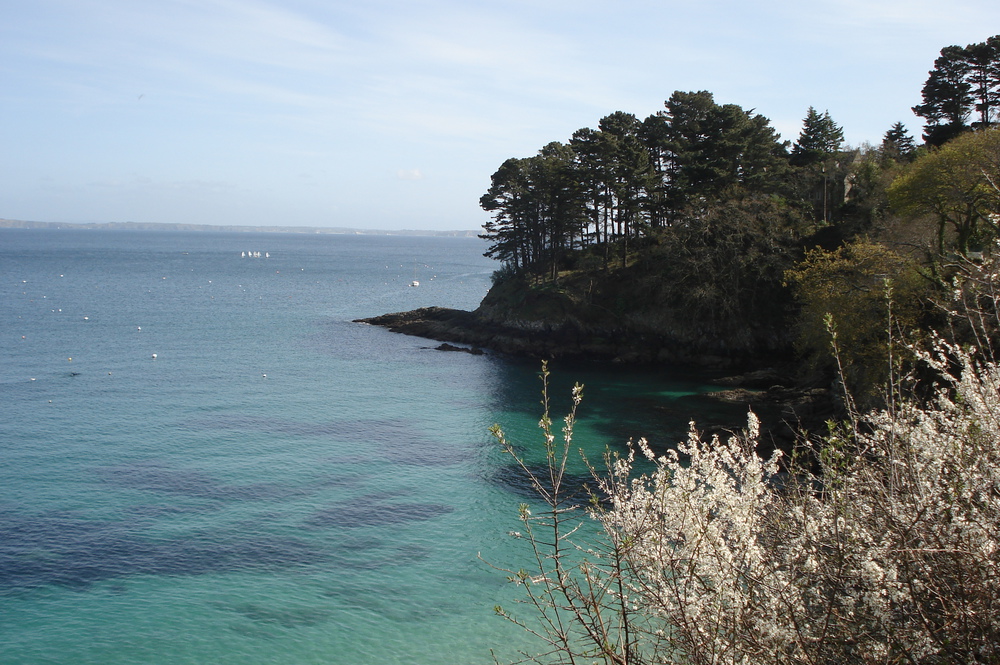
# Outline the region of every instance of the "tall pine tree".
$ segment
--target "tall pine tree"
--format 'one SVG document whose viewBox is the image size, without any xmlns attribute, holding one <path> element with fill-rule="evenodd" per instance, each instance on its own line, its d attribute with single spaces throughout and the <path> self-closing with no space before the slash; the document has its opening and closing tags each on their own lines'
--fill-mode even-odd
<svg viewBox="0 0 1000 665">
<path fill-rule="evenodd" d="M 674 214 L 680 214 L 690 202 L 716 199 L 730 188 L 741 187 L 765 193 L 775 186 L 787 168 L 787 143 L 783 142 L 766 117 L 732 104 L 718 105 L 708 91 L 690 92 L 676 91 L 665 103 L 666 110 L 663 114 L 666 124 L 663 131 L 661 149 L 669 164 L 665 174 L 669 181 L 668 200 Z"/>
<path fill-rule="evenodd" d="M 965 50 L 969 69 L 969 79 L 975 104 L 974 108 L 980 119 L 972 126 L 981 127 L 988 127 L 1000 121 L 1000 36 L 994 36 L 984 42 L 967 46 Z"/>
<path fill-rule="evenodd" d="M 881 149 L 883 157 L 898 162 L 907 162 L 911 161 L 915 155 L 916 147 L 915 142 L 913 138 L 905 127 L 902 122 L 896 122 L 885 134 L 882 141 Z"/>
<path fill-rule="evenodd" d="M 972 128 L 983 128 L 992 126 L 1000 122 L 1000 34 L 979 43 L 962 47 L 954 45 L 943 48 L 932 69 L 922 90 L 923 103 L 913 107 L 914 113 L 926 120 L 923 138 L 928 144 L 939 146 Z"/>
<path fill-rule="evenodd" d="M 828 111 L 820 114 L 814 107 L 810 106 L 797 142 L 793 145 L 791 161 L 794 166 L 806 166 L 820 162 L 839 151 L 843 142 L 843 129 L 833 121 Z"/>
</svg>

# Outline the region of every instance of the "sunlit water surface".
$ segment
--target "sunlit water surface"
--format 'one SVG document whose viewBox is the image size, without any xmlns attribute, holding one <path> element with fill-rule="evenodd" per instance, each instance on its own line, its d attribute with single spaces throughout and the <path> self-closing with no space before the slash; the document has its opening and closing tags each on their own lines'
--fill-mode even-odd
<svg viewBox="0 0 1000 665">
<path fill-rule="evenodd" d="M 482 241 L 466 238 L 0 229 L 0 661 L 6 664 L 355 663 L 477 664 L 539 646 L 493 614 L 494 604 L 510 605 L 518 592 L 481 559 L 516 567 L 530 563 L 523 543 L 510 538 L 525 487 L 487 432 L 496 421 L 536 459 L 540 390 L 536 363 L 434 350 L 436 343 L 353 322 L 356 318 L 432 305 L 474 309 L 488 289 L 493 263 L 482 257 Z M 577 441 L 595 455 L 636 435 L 677 441 L 692 414 L 681 397 L 699 387 L 667 373 L 556 364 L 552 388 L 555 416 L 565 409 L 573 380 L 587 383 Z"/>
</svg>

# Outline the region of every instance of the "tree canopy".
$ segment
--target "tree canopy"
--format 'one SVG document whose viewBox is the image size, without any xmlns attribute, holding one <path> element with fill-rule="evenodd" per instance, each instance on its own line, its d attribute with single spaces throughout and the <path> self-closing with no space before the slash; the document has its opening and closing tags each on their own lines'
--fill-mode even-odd
<svg viewBox="0 0 1000 665">
<path fill-rule="evenodd" d="M 792 150 L 792 163 L 799 166 L 804 166 L 819 162 L 836 153 L 840 150 L 844 139 L 843 129 L 834 122 L 826 110 L 822 115 L 814 108 L 810 106 L 803 122 L 803 128 Z"/>
<path fill-rule="evenodd" d="M 905 214 L 930 214 L 938 221 L 938 248 L 941 253 L 946 250 L 947 232 L 951 230 L 956 250 L 963 255 L 974 249 L 981 249 L 1000 231 L 1000 127 L 962 135 L 938 149 L 920 157 L 889 188 L 890 199 L 896 209 Z"/>
<path fill-rule="evenodd" d="M 881 149 L 885 157 L 897 161 L 910 161 L 915 155 L 917 147 L 913 138 L 905 127 L 902 122 L 896 122 L 884 135 L 881 145 Z"/>
<path fill-rule="evenodd" d="M 983 42 L 962 47 L 955 45 L 944 47 L 936 60 L 922 91 L 923 103 L 913 107 L 913 112 L 927 121 L 924 131 L 924 139 L 931 145 L 940 146 L 971 128 L 985 128 L 996 124 L 1000 118 L 1000 34 Z"/>
<path fill-rule="evenodd" d="M 867 332 L 885 329 L 874 313 L 882 303 L 865 271 L 843 266 L 878 264 L 870 274 L 892 276 L 897 293 L 917 301 L 946 286 L 956 258 L 978 257 L 1000 234 L 1000 134 L 995 80 L 997 37 L 968 47 L 944 47 L 924 89 L 924 112 L 935 140 L 957 127 L 957 136 L 941 145 L 918 145 L 902 122 L 893 123 L 878 145 L 845 146 L 843 128 L 825 111 L 809 106 L 794 146 L 781 138 L 765 116 L 731 103 L 718 103 L 709 91 L 674 91 L 660 110 L 644 118 L 618 110 L 573 133 L 567 141 L 549 143 L 532 156 L 505 160 L 479 203 L 492 215 L 481 236 L 490 242 L 486 253 L 505 264 L 495 278 L 509 283 L 505 295 L 531 289 L 534 302 L 564 311 L 541 295 L 550 292 L 587 309 L 587 324 L 672 345 L 681 343 L 731 354 L 792 347 L 793 331 L 800 331 L 799 352 L 826 354 L 822 316 L 830 306 L 858 316 L 842 320 L 844 340 L 851 338 L 846 359 L 868 364 L 867 346 L 880 347 L 882 339 Z M 842 291 L 843 299 L 816 295 L 833 284 Z M 576 326 L 582 319 L 575 313 L 566 320 Z M 931 308 L 919 308 L 920 317 L 930 316 Z"/>
<path fill-rule="evenodd" d="M 490 188 L 479 203 L 494 216 L 481 236 L 491 242 L 488 254 L 518 269 L 533 269 L 536 273 L 557 276 L 556 264 L 566 249 L 594 244 L 603 246 L 606 260 L 611 260 L 611 245 L 618 245 L 623 263 L 632 242 L 679 222 L 695 207 L 717 199 L 736 186 L 762 194 L 781 190 L 788 167 L 787 147 L 765 117 L 732 104 L 718 105 L 708 91 L 674 93 L 665 103 L 665 110 L 641 121 L 632 114 L 617 112 L 600 119 L 597 129 L 583 128 L 574 133 L 568 144 L 551 143 L 533 157 L 507 160 L 493 175 Z"/>
<path fill-rule="evenodd" d="M 601 118 L 596 127 L 579 128 L 566 142 L 551 142 L 531 157 L 509 159 L 499 166 L 479 204 L 492 215 L 481 236 L 491 243 L 486 253 L 514 271 L 558 280 L 561 261 L 574 249 L 596 247 L 604 267 L 627 265 L 629 253 L 651 240 L 658 243 L 667 229 L 700 223 L 708 210 L 734 196 L 775 197 L 823 227 L 837 226 L 850 235 L 868 228 L 888 210 L 887 183 L 922 152 L 900 121 L 887 130 L 879 147 L 845 148 L 843 128 L 827 112 L 810 105 L 794 145 L 781 139 L 766 117 L 732 103 L 718 104 L 710 91 L 674 91 L 661 110 L 643 119 L 620 110 Z M 977 44 L 943 47 L 922 90 L 923 103 L 912 109 L 927 121 L 922 135 L 929 147 L 939 147 L 969 131 L 989 129 L 1000 120 L 1000 34 Z M 990 234 L 996 217 L 972 199 L 988 196 L 990 182 L 974 157 L 958 155 L 956 146 L 933 158 L 925 154 L 894 189 L 893 203 L 901 213 L 934 212 L 940 219 L 938 250 L 944 250 L 946 230 L 953 229 L 958 247 L 963 253 Z"/>
</svg>

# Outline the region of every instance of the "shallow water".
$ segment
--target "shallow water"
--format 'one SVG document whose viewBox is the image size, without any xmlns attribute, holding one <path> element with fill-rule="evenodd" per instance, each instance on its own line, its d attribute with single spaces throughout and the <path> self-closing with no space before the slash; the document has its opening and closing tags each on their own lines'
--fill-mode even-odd
<svg viewBox="0 0 1000 665">
<path fill-rule="evenodd" d="M 486 430 L 499 421 L 530 457 L 536 454 L 539 388 L 536 363 L 434 350 L 435 343 L 352 322 L 355 318 L 431 305 L 473 309 L 486 293 L 494 263 L 482 257 L 478 238 L 0 229 L 0 393 L 4 406 L 0 427 L 0 650 L 4 663 L 489 663 L 491 647 L 502 655 L 534 645 L 518 630 L 493 616 L 493 606 L 517 595 L 483 560 L 526 565 L 522 544 L 509 538 L 525 488 Z M 554 364 L 553 415 L 568 407 L 568 388 L 575 379 L 587 383 L 577 441 L 595 454 L 639 434 L 669 442 L 682 436 L 692 412 L 682 397 L 700 386 L 684 377 L 595 366 Z M 241 258 L 245 251 L 269 252 L 270 258 Z"/>
</svg>

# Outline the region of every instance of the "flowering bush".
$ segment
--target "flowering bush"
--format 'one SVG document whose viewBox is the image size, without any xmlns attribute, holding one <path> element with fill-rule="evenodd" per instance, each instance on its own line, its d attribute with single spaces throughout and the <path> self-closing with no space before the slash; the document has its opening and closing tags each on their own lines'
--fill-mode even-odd
<svg viewBox="0 0 1000 665">
<path fill-rule="evenodd" d="M 588 511 L 602 528 L 596 543 L 569 545 L 571 530 L 564 524 L 571 510 L 557 488 L 572 437 L 573 414 L 567 419 L 562 447 L 555 446 L 547 416 L 543 419 L 551 476 L 544 484 L 532 478 L 550 510 L 542 517 L 521 509 L 540 572 L 519 571 L 510 578 L 527 587 L 540 625 L 516 619 L 548 642 L 549 648 L 536 662 L 735 664 L 782 663 L 1000 663 L 1000 368 L 994 362 L 976 362 L 967 350 L 940 341 L 934 352 L 917 355 L 939 377 L 931 400 L 923 404 L 906 401 L 855 419 L 826 438 L 815 470 L 780 465 L 780 451 L 763 460 L 757 453 L 759 422 L 751 412 L 746 430 L 726 440 L 703 440 L 693 428 L 687 442 L 659 457 L 641 440 L 624 455 L 609 455 L 606 472 L 595 473 L 596 493 Z M 637 454 L 649 459 L 651 470 L 636 474 Z M 553 538 L 542 538 L 538 526 L 554 529 Z"/>
</svg>

